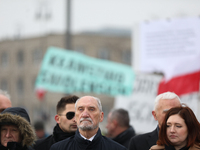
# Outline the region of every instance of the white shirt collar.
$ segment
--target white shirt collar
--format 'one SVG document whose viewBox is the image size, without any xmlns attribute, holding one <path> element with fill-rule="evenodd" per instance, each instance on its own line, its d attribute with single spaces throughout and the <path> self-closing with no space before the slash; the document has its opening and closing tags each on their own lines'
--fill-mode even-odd
<svg viewBox="0 0 200 150">
<path fill-rule="evenodd" d="M 80 136 L 86 140 L 92 141 L 96 135 L 96 134 L 89 139 L 85 138 L 80 132 Z"/>
</svg>

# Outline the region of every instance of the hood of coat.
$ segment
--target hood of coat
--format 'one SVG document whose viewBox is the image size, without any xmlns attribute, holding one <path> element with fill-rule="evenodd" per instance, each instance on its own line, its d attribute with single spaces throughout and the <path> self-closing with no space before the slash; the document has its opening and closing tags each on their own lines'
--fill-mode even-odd
<svg viewBox="0 0 200 150">
<path fill-rule="evenodd" d="M 7 124 L 12 124 L 17 125 L 23 138 L 22 141 L 22 146 L 27 146 L 27 147 L 32 145 L 36 139 L 35 131 L 34 130 L 30 123 L 30 119 L 28 114 L 24 108 L 16 107 L 6 108 L 2 113 L 1 111 L 0 118 L 0 125 Z"/>
</svg>

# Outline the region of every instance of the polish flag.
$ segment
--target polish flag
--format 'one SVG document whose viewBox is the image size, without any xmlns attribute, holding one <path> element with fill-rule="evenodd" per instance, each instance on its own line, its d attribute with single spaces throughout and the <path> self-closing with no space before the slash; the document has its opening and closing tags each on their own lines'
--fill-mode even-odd
<svg viewBox="0 0 200 150">
<path fill-rule="evenodd" d="M 43 101 L 46 93 L 47 92 L 43 89 L 36 89 L 36 94 L 37 98 L 41 101 Z"/>
<path fill-rule="evenodd" d="M 195 72 L 179 76 L 177 76 L 168 81 L 165 80 L 165 79 L 160 82 L 158 90 L 158 94 L 160 94 L 164 92 L 170 91 L 175 93 L 180 96 L 181 95 L 190 93 L 194 92 L 198 92 L 200 87 L 200 71 L 196 72 Z"/>
</svg>

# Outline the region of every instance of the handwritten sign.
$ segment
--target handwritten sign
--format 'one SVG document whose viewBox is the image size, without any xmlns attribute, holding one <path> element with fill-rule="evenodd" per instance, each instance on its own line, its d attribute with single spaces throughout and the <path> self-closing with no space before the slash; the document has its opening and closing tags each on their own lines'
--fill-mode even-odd
<svg viewBox="0 0 200 150">
<path fill-rule="evenodd" d="M 37 78 L 36 84 L 36 88 L 40 88 L 55 92 L 72 93 L 74 92 L 93 93 L 111 95 L 115 96 L 116 95 L 131 95 L 133 88 L 134 76 L 134 72 L 130 66 L 99 59 L 93 58 L 74 51 L 67 50 L 59 48 L 54 47 L 50 47 L 47 51 L 43 60 L 42 66 Z"/>
</svg>

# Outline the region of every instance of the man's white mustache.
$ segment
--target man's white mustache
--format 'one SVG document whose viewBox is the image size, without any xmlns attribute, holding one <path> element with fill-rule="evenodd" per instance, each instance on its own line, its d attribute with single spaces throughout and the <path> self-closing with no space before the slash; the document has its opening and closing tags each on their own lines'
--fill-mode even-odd
<svg viewBox="0 0 200 150">
<path fill-rule="evenodd" d="M 92 122 L 92 119 L 90 118 L 81 118 L 80 121 L 81 122 L 86 120 Z"/>
</svg>

